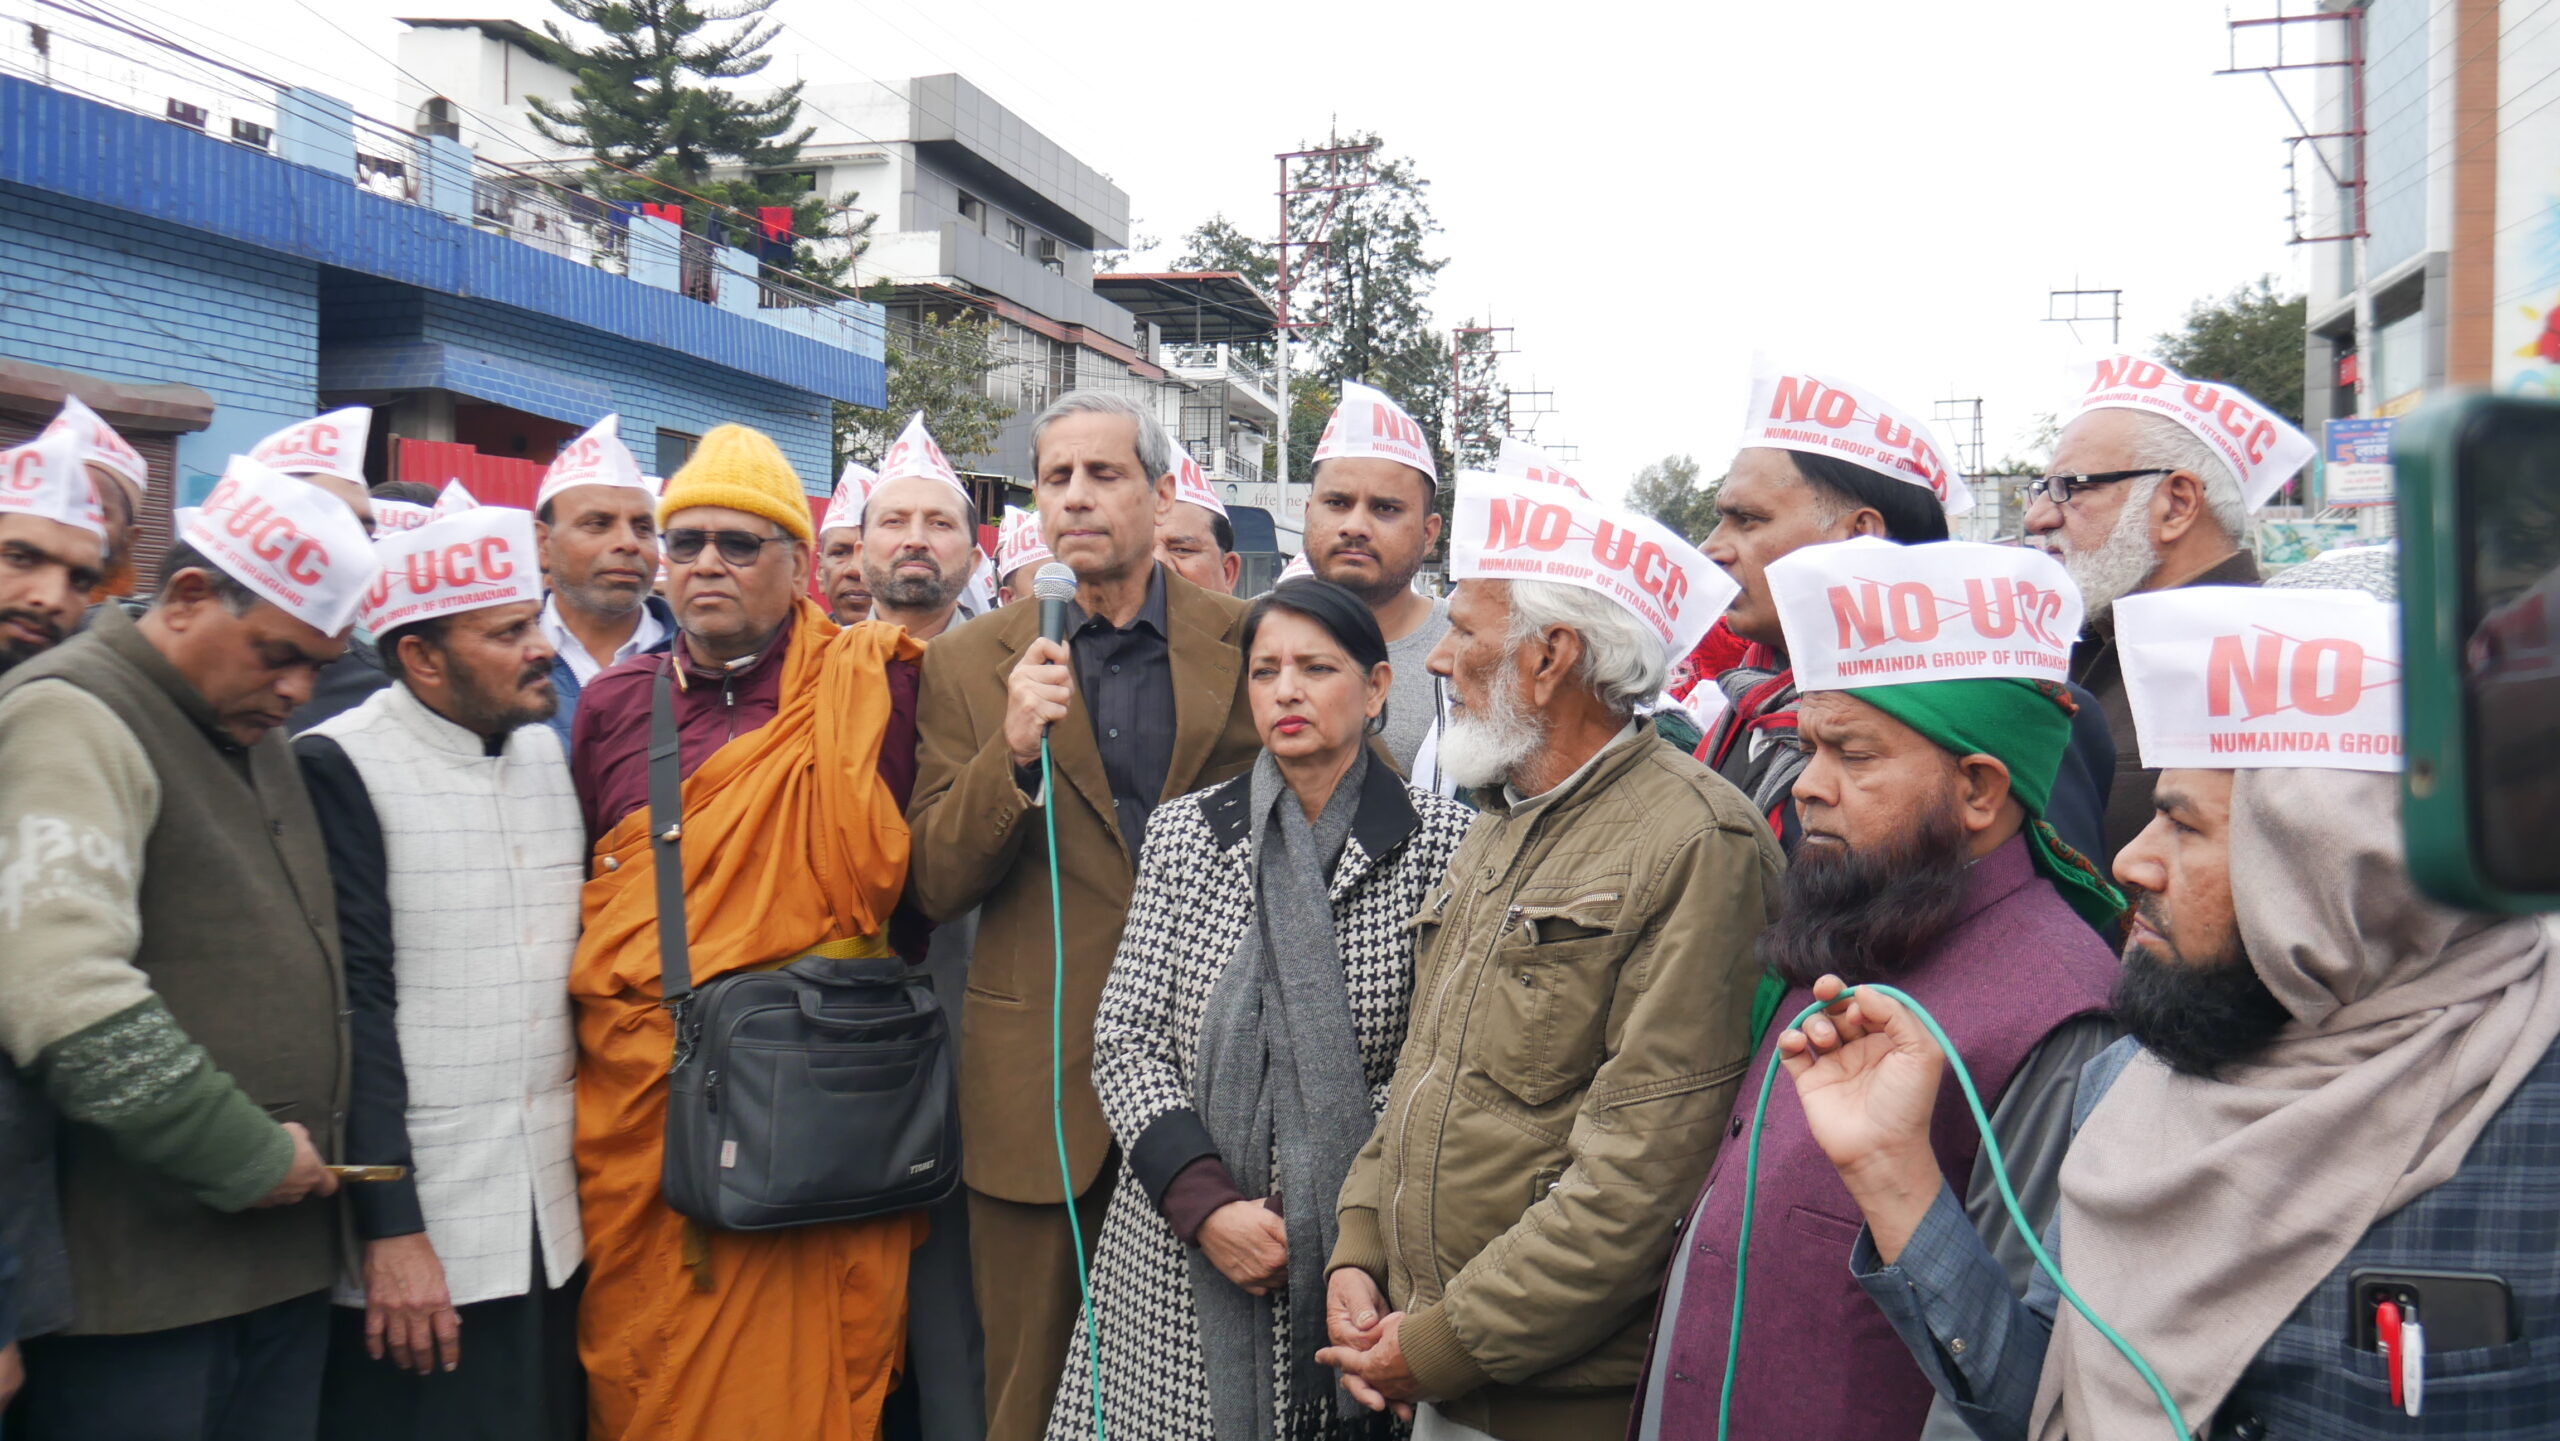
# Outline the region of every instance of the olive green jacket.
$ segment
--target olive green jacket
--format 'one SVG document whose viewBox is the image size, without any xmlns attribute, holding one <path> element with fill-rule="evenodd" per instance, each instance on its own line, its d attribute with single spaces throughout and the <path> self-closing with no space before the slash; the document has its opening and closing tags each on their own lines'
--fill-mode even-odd
<svg viewBox="0 0 2560 1441">
<path fill-rule="evenodd" d="M 1644 1360 L 1648 1327 L 1678 1221 L 1699 1192 L 1753 1049 L 1747 1021 L 1758 976 L 1753 940 L 1774 913 L 1783 856 L 1764 821 L 1729 783 L 1643 728 L 1615 742 L 1555 790 L 1512 806 L 1494 794 L 1416 918 L 1415 988 L 1409 1026 L 1384 1115 L 1354 1164 L 1339 1201 L 1340 1238 L 1329 1267 L 1368 1271 L 1404 1318 L 1399 1342 L 1420 1384 L 1451 1418 L 1507 1441 L 1621 1434 Z"/>
</svg>

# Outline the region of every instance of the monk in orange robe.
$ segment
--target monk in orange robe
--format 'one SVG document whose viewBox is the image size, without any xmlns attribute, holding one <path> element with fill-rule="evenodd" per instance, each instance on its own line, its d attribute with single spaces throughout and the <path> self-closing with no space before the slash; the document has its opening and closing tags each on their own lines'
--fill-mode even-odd
<svg viewBox="0 0 2560 1441">
<path fill-rule="evenodd" d="M 692 975 L 697 986 L 733 971 L 779 964 L 822 946 L 835 956 L 887 955 L 889 922 L 904 882 L 909 840 L 901 809 L 913 777 L 915 642 L 897 628 L 869 623 L 838 629 L 806 595 L 809 513 L 778 451 L 753 431 L 721 426 L 668 485 L 660 510 L 680 631 L 670 654 L 636 656 L 598 674 L 583 688 L 573 730 L 573 771 L 595 843 L 572 982 L 579 1047 L 575 1149 L 589 1270 L 578 1330 L 594 1441 L 825 1441 L 873 1437 L 903 1361 L 908 1255 L 925 1236 L 925 1212 L 752 1233 L 713 1232 L 674 1213 L 660 1191 L 672 1022 L 661 1003 L 655 882 L 646 799 L 650 691 L 660 668 L 674 667 L 682 764 L 683 860 Z M 736 535 L 764 537 L 750 562 L 723 553 L 743 548 Z"/>
</svg>

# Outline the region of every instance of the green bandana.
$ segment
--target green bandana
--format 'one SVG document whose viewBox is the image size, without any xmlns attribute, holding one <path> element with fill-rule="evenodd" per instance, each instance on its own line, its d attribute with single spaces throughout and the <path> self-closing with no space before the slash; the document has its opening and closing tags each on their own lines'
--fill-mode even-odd
<svg viewBox="0 0 2560 1441">
<path fill-rule="evenodd" d="M 1958 756 L 1984 753 L 2002 761 L 2009 768 L 2011 790 L 2031 816 L 2025 832 L 2035 868 L 2052 881 L 2075 911 L 2097 928 L 2115 925 L 2127 907 L 2124 897 L 2042 819 L 2059 766 L 2070 742 L 2073 703 L 2063 686 L 2020 678 L 1995 678 L 1919 682 L 1861 688 L 1853 693 Z"/>
</svg>

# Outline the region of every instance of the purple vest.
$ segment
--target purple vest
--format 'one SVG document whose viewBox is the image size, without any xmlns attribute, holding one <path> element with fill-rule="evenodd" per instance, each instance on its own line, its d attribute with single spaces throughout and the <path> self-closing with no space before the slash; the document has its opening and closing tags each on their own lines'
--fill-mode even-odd
<svg viewBox="0 0 2560 1441">
<path fill-rule="evenodd" d="M 1790 1437 L 1813 1441 L 1900 1441 L 1920 1434 L 1934 1393 L 1892 1329 L 1849 1274 L 1849 1253 L 1862 1225 L 1861 1214 L 1805 1125 L 1793 1086 L 1782 1074 L 1773 1087 L 1762 1137 L 1749 1286 L 1732 1416 L 1734 1438 Z M 1926 1006 L 1955 1043 L 1990 1111 L 2035 1045 L 2065 1021 L 2104 1009 L 2118 962 L 2106 945 L 2033 868 L 2024 839 L 2014 838 L 1967 871 L 1967 912 L 1931 951 L 1894 983 Z M 1713 1441 L 1731 1316 L 1749 1122 L 1779 1031 L 1813 998 L 1798 988 L 1788 992 L 1744 1082 L 1698 1207 L 1672 1261 L 1687 1270 L 1678 1315 L 1656 1320 L 1672 1327 L 1668 1357 L 1651 1382 L 1667 1388 L 1662 1408 L 1662 1441 Z M 1942 1172 L 1962 1194 L 1980 1139 L 1951 1073 L 1939 1095 L 1930 1135 Z"/>
</svg>

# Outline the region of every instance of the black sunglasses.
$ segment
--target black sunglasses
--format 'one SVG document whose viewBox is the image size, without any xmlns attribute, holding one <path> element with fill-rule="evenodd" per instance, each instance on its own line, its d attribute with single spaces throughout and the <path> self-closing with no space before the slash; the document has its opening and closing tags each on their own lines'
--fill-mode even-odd
<svg viewBox="0 0 2560 1441">
<path fill-rule="evenodd" d="M 2095 473 L 2057 473 L 2044 475 L 2028 482 L 2023 489 L 2028 500 L 2041 495 L 2058 505 L 2065 504 L 2080 490 L 2099 485 L 2116 483 L 2145 476 L 2169 474 L 2172 470 L 2165 468 L 2147 468 Z"/>
<path fill-rule="evenodd" d="M 661 538 L 668 558 L 676 564 L 691 564 L 697 560 L 707 544 L 715 546 L 723 562 L 732 567 L 743 568 L 752 566 L 758 561 L 765 546 L 790 540 L 789 535 L 759 536 L 741 531 L 682 528 L 666 531 Z"/>
</svg>

